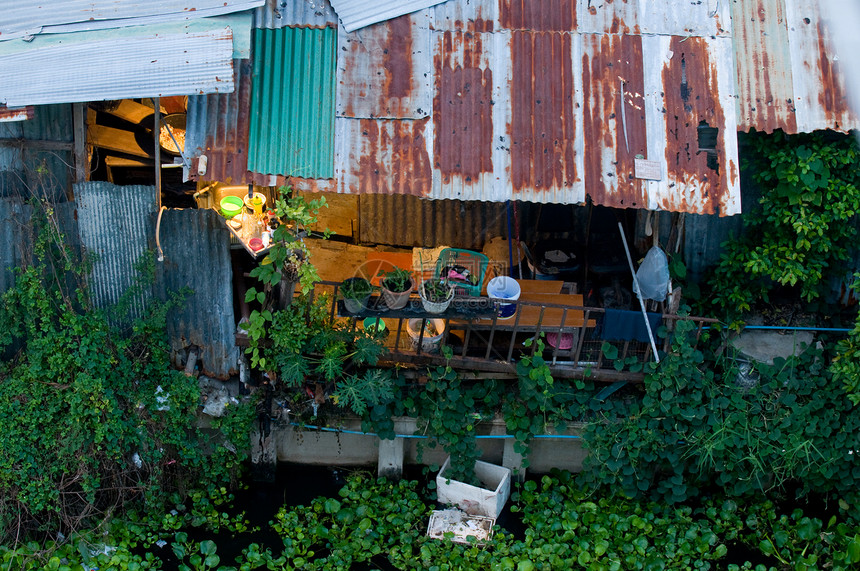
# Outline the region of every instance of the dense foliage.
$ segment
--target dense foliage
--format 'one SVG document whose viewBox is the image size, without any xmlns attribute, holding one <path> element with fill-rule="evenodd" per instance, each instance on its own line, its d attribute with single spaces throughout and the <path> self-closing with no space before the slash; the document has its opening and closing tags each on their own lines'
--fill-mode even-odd
<svg viewBox="0 0 860 571">
<path fill-rule="evenodd" d="M 754 134 L 751 138 L 751 159 L 748 165 L 764 192 L 757 206 L 744 215 L 745 232 L 743 237 L 723 244 L 725 252 L 710 282 L 716 304 L 731 312 L 749 310 L 759 298 L 766 300 L 774 285 L 797 286 L 802 297 L 807 300 L 817 299 L 828 277 L 841 274 L 843 264 L 855 242 L 856 230 L 852 220 L 860 209 L 860 174 L 857 144 L 854 137 L 817 133 L 787 136 L 776 134 Z"/>
<path fill-rule="evenodd" d="M 277 536 L 264 545 L 258 541 L 260 530 L 249 526 L 243 511 L 229 516 L 223 492 L 211 502 L 199 496 L 188 506 L 181 504 L 160 520 L 118 522 L 105 537 L 79 536 L 56 551 L 44 565 L 34 553 L 38 545 L 27 545 L 15 550 L 0 548 L 0 569 L 12 568 L 22 571 L 45 569 L 80 571 L 84 565 L 106 569 L 163 569 L 166 560 L 182 571 L 217 569 L 225 571 L 264 569 L 340 570 L 374 568 L 456 570 L 559 569 L 621 570 L 632 569 L 752 569 L 751 557 L 759 563 L 757 569 L 852 569 L 860 562 L 860 524 L 835 514 L 825 521 L 795 509 L 786 514 L 771 502 L 738 503 L 727 499 L 704 497 L 694 506 L 660 504 L 643 500 L 631 500 L 615 493 L 593 496 L 568 473 L 558 471 L 521 485 L 510 499 L 511 517 L 520 517 L 516 535 L 498 526 L 488 542 L 464 544 L 428 538 L 426 531 L 433 504 L 423 496 L 418 481 L 391 482 L 358 472 L 351 475 L 335 497 L 318 497 L 305 506 L 282 506 L 268 526 Z M 218 547 L 225 539 L 241 554 L 231 562 Z"/>
<path fill-rule="evenodd" d="M 36 221 L 38 231 L 31 263 L 18 270 L 14 287 L 2 295 L 0 349 L 11 356 L 0 368 L 0 543 L 13 544 L 31 537 L 56 537 L 96 523 L 131 505 L 132 500 L 144 500 L 151 507 L 160 507 L 167 492 L 190 484 L 206 487 L 207 483 L 229 481 L 243 460 L 248 423 L 242 421 L 241 407 L 219 423 L 212 434 L 204 435 L 195 428 L 199 397 L 197 382 L 170 368 L 164 326 L 166 313 L 179 299 L 162 303 L 151 298 L 143 319 L 131 319 L 126 301 L 142 292 L 137 287 L 109 313 L 91 307 L 84 287 L 73 287 L 84 280 L 86 265 L 64 244 L 49 216 Z M 151 263 L 141 265 L 142 279 L 153 275 Z"/>
</svg>

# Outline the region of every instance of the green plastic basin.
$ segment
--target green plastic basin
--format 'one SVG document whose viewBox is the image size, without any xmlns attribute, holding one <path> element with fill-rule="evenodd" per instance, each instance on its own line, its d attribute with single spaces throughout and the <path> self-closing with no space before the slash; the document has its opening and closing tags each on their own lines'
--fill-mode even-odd
<svg viewBox="0 0 860 571">
<path fill-rule="evenodd" d="M 233 196 L 226 196 L 221 199 L 220 203 L 221 213 L 226 219 L 230 219 L 240 213 L 243 207 L 243 202 L 241 198 Z"/>
</svg>

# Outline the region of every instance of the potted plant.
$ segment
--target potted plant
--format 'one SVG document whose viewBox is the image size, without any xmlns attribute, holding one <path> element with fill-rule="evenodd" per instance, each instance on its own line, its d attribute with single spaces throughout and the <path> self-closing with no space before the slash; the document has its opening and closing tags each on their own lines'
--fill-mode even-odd
<svg viewBox="0 0 860 571">
<path fill-rule="evenodd" d="M 341 285 L 340 290 L 346 310 L 352 313 L 357 313 L 367 308 L 367 302 L 371 295 L 373 287 L 367 279 L 360 277 L 353 277 L 345 280 Z"/>
<path fill-rule="evenodd" d="M 392 270 L 387 272 L 381 271 L 378 275 L 382 277 L 380 284 L 381 288 L 382 296 L 388 308 L 394 310 L 403 308 L 407 303 L 411 294 L 413 284 L 410 271 L 395 266 Z"/>
<path fill-rule="evenodd" d="M 454 289 L 452 285 L 445 280 L 440 278 L 431 278 L 423 283 L 419 289 L 419 293 L 424 309 L 427 313 L 441 313 L 445 311 L 453 300 L 454 294 Z"/>
</svg>

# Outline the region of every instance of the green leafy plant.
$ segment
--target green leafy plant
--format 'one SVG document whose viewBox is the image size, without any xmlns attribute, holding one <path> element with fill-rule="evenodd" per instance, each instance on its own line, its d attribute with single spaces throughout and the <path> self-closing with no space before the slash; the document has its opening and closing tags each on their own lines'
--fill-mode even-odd
<svg viewBox="0 0 860 571">
<path fill-rule="evenodd" d="M 237 476 L 246 453 L 245 436 L 216 430 L 204 438 L 195 426 L 200 397 L 198 384 L 171 367 L 165 329 L 166 314 L 183 301 L 179 292 L 166 302 L 150 299 L 143 319 L 134 319 L 120 309 L 132 306 L 125 298 L 111 312 L 92 308 L 86 288 L 74 286 L 85 282 L 87 262 L 78 258 L 59 233 L 49 210 L 36 207 L 33 263 L 18 269 L 15 286 L 3 294 L 0 316 L 7 325 L 0 339 L 0 351 L 14 346 L 18 351 L 0 369 L 0 506 L 0 542 L 25 540 L 29 535 L 49 530 L 67 535 L 88 525 L 95 526 L 109 515 L 142 505 L 151 510 L 160 509 L 172 491 L 186 487 L 189 480 L 199 485 L 230 482 Z M 153 256 L 151 251 L 137 267 L 139 283 L 148 284 L 153 278 Z M 132 288 L 124 296 L 136 296 L 141 288 Z M 201 442 L 213 443 L 208 452 L 201 449 Z"/>
<path fill-rule="evenodd" d="M 846 259 L 855 235 L 852 219 L 860 208 L 860 170 L 857 166 L 858 153 L 856 140 L 849 136 L 834 136 L 817 133 L 787 136 L 775 133 L 751 136 L 753 159 L 748 163 L 754 170 L 754 178 L 765 190 L 757 208 L 745 215 L 745 236 L 724 244 L 725 252 L 710 281 L 714 302 L 723 309 L 735 313 L 749 310 L 759 298 L 768 301 L 768 295 L 775 285 L 797 286 L 801 297 L 808 300 L 817 298 L 827 277 L 837 271 Z"/>
<path fill-rule="evenodd" d="M 409 271 L 395 266 L 389 271 L 380 271 L 378 276 L 382 277 L 381 285 L 385 288 L 393 292 L 398 293 L 411 289 L 412 285 L 412 277 Z"/>
<path fill-rule="evenodd" d="M 836 354 L 830 367 L 831 372 L 836 380 L 841 382 L 848 397 L 855 406 L 860 404 L 860 313 L 857 314 L 854 327 L 846 338 L 839 341 L 836 348 Z M 854 291 L 860 292 L 860 273 L 854 275 L 855 279 L 853 286 Z"/>
<path fill-rule="evenodd" d="M 446 301 L 452 297 L 454 290 L 453 286 L 446 281 L 440 278 L 431 278 L 423 283 L 421 287 L 422 294 L 425 299 L 434 303 L 441 303 Z"/>
<path fill-rule="evenodd" d="M 252 366 L 266 368 L 265 361 L 261 362 L 260 346 L 268 342 L 268 329 L 273 320 L 273 313 L 281 302 L 285 305 L 291 304 L 294 286 L 298 284 L 304 292 L 312 291 L 314 284 L 320 280 L 317 270 L 311 262 L 311 253 L 305 241 L 311 226 L 316 223 L 319 209 L 326 206 L 325 198 L 307 201 L 300 195 L 293 195 L 291 187 L 285 186 L 277 189 L 277 195 L 272 209 L 279 222 L 273 233 L 269 251 L 258 266 L 251 270 L 250 276 L 260 281 L 260 286 L 248 288 L 245 297 L 245 303 L 258 303 L 261 308 L 252 310 L 248 322 L 243 324 L 250 342 L 247 352 L 251 354 Z M 321 237 L 328 238 L 328 230 Z"/>
<path fill-rule="evenodd" d="M 328 314 L 330 296 L 318 295 L 313 298 L 303 294 L 288 307 L 273 313 L 266 344 L 251 339 L 252 364 L 277 374 L 285 387 L 303 387 L 306 383 L 317 384 L 326 389 L 322 392 L 332 393 L 334 402 L 350 408 L 357 414 L 362 414 L 368 405 L 373 406 L 390 397 L 391 374 L 387 371 L 372 369 L 384 351 L 378 336 L 358 328 L 354 328 L 346 321 L 331 319 Z"/>
<path fill-rule="evenodd" d="M 373 287 L 367 279 L 359 277 L 354 277 L 346 280 L 342 283 L 339 291 L 343 297 L 347 299 L 362 300 L 373 293 Z"/>
</svg>

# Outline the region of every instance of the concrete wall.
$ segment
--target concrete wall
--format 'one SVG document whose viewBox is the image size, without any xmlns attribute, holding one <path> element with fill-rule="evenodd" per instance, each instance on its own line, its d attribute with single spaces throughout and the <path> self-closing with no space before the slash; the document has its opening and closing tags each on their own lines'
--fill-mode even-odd
<svg viewBox="0 0 860 571">
<path fill-rule="evenodd" d="M 275 430 L 274 438 L 278 461 L 314 465 L 359 466 L 378 465 L 383 472 L 383 466 L 396 469 L 398 462 L 409 464 L 442 465 L 447 455 L 441 447 L 429 448 L 429 439 L 401 438 L 385 442 L 375 436 L 315 430 L 311 428 L 303 429 L 281 421 Z M 540 473 L 550 472 L 551 467 L 579 472 L 586 454 L 580 439 L 566 438 L 536 438 L 531 441 L 530 471 Z M 519 467 L 519 457 L 513 451 L 513 438 L 497 439 L 480 438 L 478 444 L 483 453 L 481 460 L 515 469 Z M 479 435 L 505 435 L 504 420 L 497 419 L 492 422 L 480 424 Z M 415 419 L 398 419 L 395 425 L 397 434 L 412 435 L 416 429 Z M 361 422 L 356 419 L 342 423 L 342 430 L 361 432 Z M 561 435 L 565 436 L 579 436 L 582 426 L 573 426 Z M 424 448 L 419 462 L 419 446 Z M 384 451 L 380 455 L 380 442 Z"/>
</svg>

